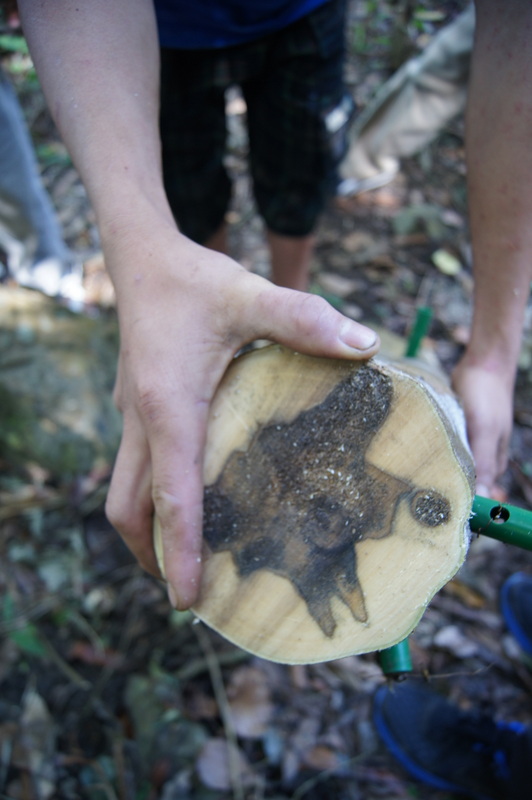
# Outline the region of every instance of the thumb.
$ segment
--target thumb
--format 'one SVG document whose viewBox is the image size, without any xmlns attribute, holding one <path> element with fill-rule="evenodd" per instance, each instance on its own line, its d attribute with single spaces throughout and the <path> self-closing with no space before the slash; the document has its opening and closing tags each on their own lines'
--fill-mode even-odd
<svg viewBox="0 0 532 800">
<path fill-rule="evenodd" d="M 350 319 L 334 309 L 327 301 L 318 296 L 272 286 L 261 294 L 257 303 L 252 311 L 252 324 L 256 338 L 266 338 L 277 342 L 305 354 L 335 358 L 368 358 L 377 352 L 380 344 L 378 336 L 373 330 Z"/>
</svg>

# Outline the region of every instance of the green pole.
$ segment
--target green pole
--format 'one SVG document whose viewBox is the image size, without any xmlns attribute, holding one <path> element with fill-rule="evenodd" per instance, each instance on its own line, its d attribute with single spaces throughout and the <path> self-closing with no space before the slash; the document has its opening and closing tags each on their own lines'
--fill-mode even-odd
<svg viewBox="0 0 532 800">
<path fill-rule="evenodd" d="M 405 674 L 413 671 L 408 638 L 379 652 L 378 656 L 380 665 L 384 674 L 388 676 L 398 678 Z M 419 307 L 416 312 L 416 317 L 408 339 L 405 356 L 411 358 L 416 357 L 422 341 L 428 330 L 432 317 L 432 309 L 428 307 Z"/>
<path fill-rule="evenodd" d="M 405 357 L 416 357 L 418 353 L 421 343 L 429 328 L 432 318 L 432 309 L 429 307 L 422 306 L 417 309 L 414 323 L 408 339 Z"/>
<path fill-rule="evenodd" d="M 399 677 L 405 673 L 412 672 L 413 670 L 408 639 L 406 639 L 388 648 L 380 651 L 378 655 L 381 668 L 384 674 L 393 677 Z"/>
<path fill-rule="evenodd" d="M 501 541 L 532 551 L 532 512 L 507 504 L 501 504 L 489 499 L 477 495 L 474 499 L 470 524 L 471 530 Z M 379 652 L 379 661 L 384 674 L 393 677 L 398 677 L 413 670 L 408 638 Z M 428 307 L 419 307 L 416 313 L 416 318 L 408 339 L 405 356 L 413 358 L 417 356 L 422 341 L 428 330 L 432 317 L 432 310 Z"/>
<path fill-rule="evenodd" d="M 477 495 L 474 499 L 470 524 L 471 530 L 477 533 L 482 534 L 508 544 L 514 545 L 523 549 L 532 550 L 532 511 L 507 504 L 502 504 L 490 499 Z"/>
</svg>

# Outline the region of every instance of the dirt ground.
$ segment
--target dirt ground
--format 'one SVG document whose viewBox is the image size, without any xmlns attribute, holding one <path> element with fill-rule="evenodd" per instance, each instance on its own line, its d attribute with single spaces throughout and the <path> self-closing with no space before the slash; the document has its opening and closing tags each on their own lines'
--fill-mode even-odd
<svg viewBox="0 0 532 800">
<path fill-rule="evenodd" d="M 101 454 L 80 473 L 61 474 L 34 461 L 29 444 L 26 462 L 0 452 L 0 797 L 12 800 L 213 800 L 229 797 L 239 800 L 374 800 L 408 798 L 444 800 L 450 796 L 412 781 L 381 745 L 372 722 L 371 707 L 374 691 L 386 680 L 373 654 L 305 667 L 281 666 L 245 654 L 187 614 L 172 611 L 161 585 L 140 570 L 104 517 L 103 506 L 113 458 Z M 458 117 L 420 155 L 404 161 L 399 175 L 384 188 L 332 203 L 319 226 L 312 287 L 348 315 L 407 338 L 419 305 L 431 306 L 434 317 L 425 343 L 449 374 L 467 341 L 472 288 L 466 207 L 463 120 Z M 532 554 L 482 537 L 474 537 L 466 562 L 455 579 L 434 598 L 410 640 L 415 680 L 427 681 L 459 705 L 532 724 L 532 678 L 498 611 L 499 588 L 517 569 L 532 574 Z M 53 199 L 69 246 L 86 265 L 85 280 L 90 302 L 82 315 L 100 326 L 115 324 L 111 288 L 100 268 L 98 236 L 87 197 L 46 112 L 38 85 L 28 80 L 26 57 L 6 52 L 3 63 L 11 68 L 40 156 L 43 179 Z M 360 109 L 408 52 L 419 49 L 464 3 L 426 3 L 433 14 L 404 26 L 402 15 L 410 3 L 382 4 L 367 24 L 371 2 L 351 3 L 349 79 Z M 255 212 L 245 162 L 246 145 L 241 104 L 233 102 L 230 123 L 230 166 L 235 178 L 235 196 L 230 218 L 233 255 L 250 269 L 268 275 L 268 260 L 261 223 Z M 501 491 L 512 504 L 532 508 L 532 313 L 524 339 L 509 467 L 501 482 Z M 451 269 L 443 270 L 436 253 L 444 251 L 453 257 Z M 109 380 L 101 391 L 112 393 Z"/>
</svg>

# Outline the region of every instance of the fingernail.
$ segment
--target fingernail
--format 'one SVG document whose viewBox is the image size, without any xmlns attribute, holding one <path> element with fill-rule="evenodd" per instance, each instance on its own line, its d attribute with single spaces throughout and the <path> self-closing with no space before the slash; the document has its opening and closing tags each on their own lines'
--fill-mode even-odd
<svg viewBox="0 0 532 800">
<path fill-rule="evenodd" d="M 476 489 L 476 494 L 483 497 L 487 498 L 491 497 L 488 489 L 485 485 L 481 484 L 477 484 Z"/>
<path fill-rule="evenodd" d="M 344 327 L 340 334 L 340 338 L 343 343 L 352 349 L 360 351 L 364 351 L 374 347 L 377 342 L 378 338 L 377 334 L 373 330 L 350 323 Z"/>
<path fill-rule="evenodd" d="M 172 606 L 172 607 L 176 608 L 178 603 L 178 599 L 177 594 L 175 590 L 171 584 L 168 584 L 167 591 L 169 600 Z"/>
</svg>

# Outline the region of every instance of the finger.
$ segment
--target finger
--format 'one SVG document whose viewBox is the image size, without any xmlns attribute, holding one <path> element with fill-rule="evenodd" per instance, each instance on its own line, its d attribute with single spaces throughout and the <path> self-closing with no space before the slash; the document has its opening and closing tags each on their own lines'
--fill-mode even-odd
<svg viewBox="0 0 532 800">
<path fill-rule="evenodd" d="M 367 358 L 375 354 L 379 347 L 379 340 L 375 331 L 348 318 L 337 311 L 325 300 L 318 296 L 270 286 L 261 293 L 256 301 L 251 307 L 251 323 L 255 330 L 256 337 L 268 338 L 302 352 L 320 356 L 343 358 Z"/>
<path fill-rule="evenodd" d="M 490 497 L 497 478 L 500 473 L 499 469 L 500 463 L 499 454 L 501 447 L 501 440 L 499 435 L 493 433 L 487 426 L 483 426 L 479 431 L 473 422 L 467 426 L 469 441 L 476 467 L 476 493 L 486 497 Z"/>
<path fill-rule="evenodd" d="M 169 598 L 173 606 L 181 610 L 187 609 L 196 601 L 200 587 L 202 564 L 202 525 L 203 493 L 202 476 L 200 471 L 190 471 L 185 480 L 180 479 L 178 484 L 175 475 L 173 480 L 163 467 L 160 472 L 154 472 L 152 491 L 155 510 L 160 526 L 164 572 L 168 585 Z M 159 454 L 159 461 L 170 463 L 164 452 Z"/>
<path fill-rule="evenodd" d="M 160 576 L 152 545 L 152 527 L 153 505 L 151 494 L 151 471 L 148 446 L 139 422 L 129 422 L 126 416 L 122 438 L 115 465 L 106 504 L 106 514 L 109 520 L 122 537 L 143 568 L 156 576 Z"/>
<path fill-rule="evenodd" d="M 168 582 L 169 596 L 173 606 L 183 610 L 191 606 L 197 598 L 201 580 L 203 485 L 203 456 L 208 407 L 208 403 L 198 402 L 193 398 L 174 396 L 171 409 L 165 404 L 152 403 L 150 407 L 144 406 L 144 419 L 149 440 L 152 466 L 152 496 L 153 504 L 160 526 L 165 576 Z"/>
<path fill-rule="evenodd" d="M 497 450 L 497 477 L 499 477 L 506 469 L 508 465 L 510 442 L 510 432 L 501 434 L 499 438 Z M 513 421 L 509 421 L 507 430 L 508 432 Z"/>
</svg>

